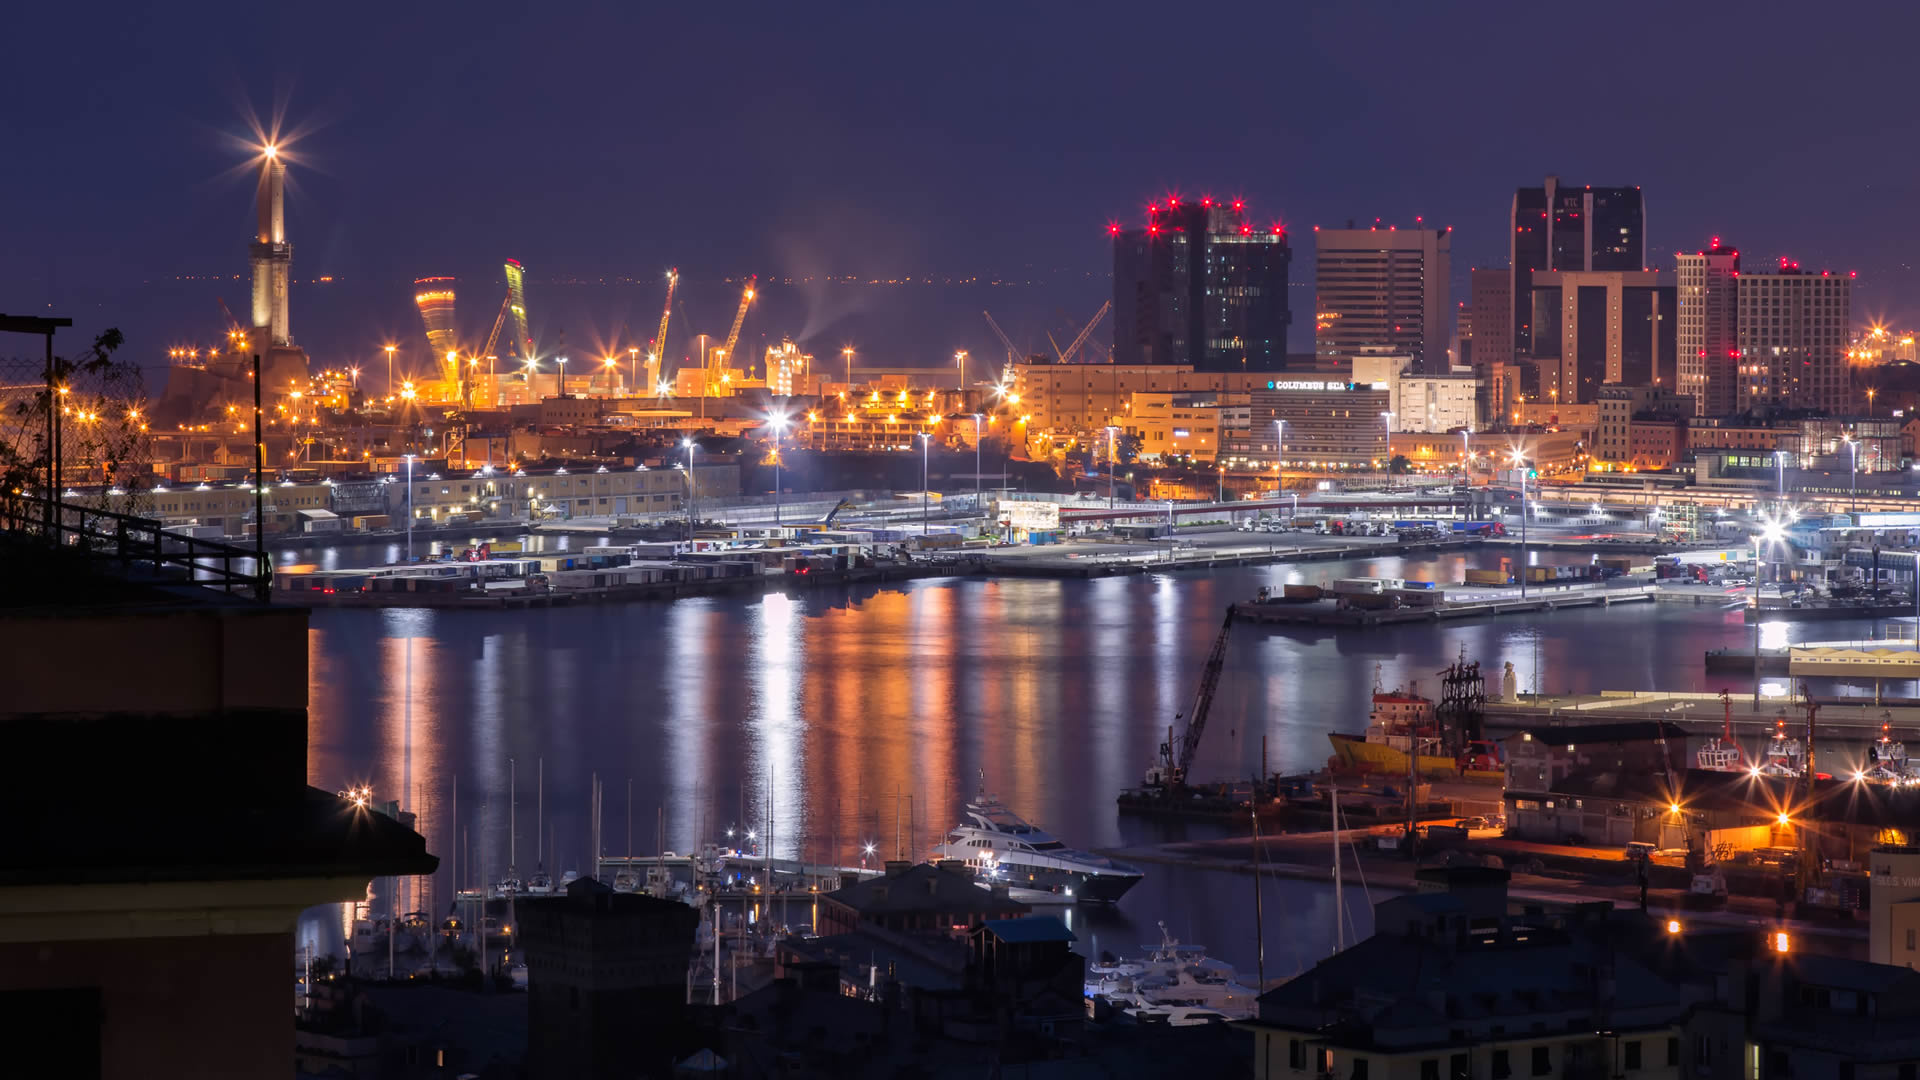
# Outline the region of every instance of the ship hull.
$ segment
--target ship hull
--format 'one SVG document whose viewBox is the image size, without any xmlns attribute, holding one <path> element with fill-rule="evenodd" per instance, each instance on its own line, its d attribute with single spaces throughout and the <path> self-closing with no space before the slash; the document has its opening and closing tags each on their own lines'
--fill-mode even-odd
<svg viewBox="0 0 1920 1080">
<path fill-rule="evenodd" d="M 1341 768 L 1394 776 L 1406 776 L 1409 771 L 1409 754 L 1386 744 L 1369 742 L 1362 736 L 1330 733 L 1329 738 Z M 1422 753 L 1419 757 L 1419 774 L 1424 777 L 1459 777 L 1462 771 L 1452 758 Z"/>
</svg>

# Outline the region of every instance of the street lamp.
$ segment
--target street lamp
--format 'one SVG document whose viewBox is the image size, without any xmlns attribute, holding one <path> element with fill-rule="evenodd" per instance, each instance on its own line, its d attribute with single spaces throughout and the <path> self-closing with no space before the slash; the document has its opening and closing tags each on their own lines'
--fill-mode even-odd
<svg viewBox="0 0 1920 1080">
<path fill-rule="evenodd" d="M 1383 457 L 1386 463 L 1389 491 L 1393 486 L 1392 461 L 1391 448 L 1392 420 L 1395 414 L 1390 411 L 1383 411 L 1379 414 L 1383 420 L 1383 433 L 1385 441 Z"/>
<path fill-rule="evenodd" d="M 1226 465 L 1219 465 L 1217 472 L 1216 504 L 1224 502 L 1224 476 L 1226 469 Z"/>
<path fill-rule="evenodd" d="M 855 349 L 850 345 L 842 348 L 843 357 L 846 364 L 846 378 L 849 389 L 851 389 L 852 383 L 852 370 Z"/>
<path fill-rule="evenodd" d="M 775 495 L 775 521 L 777 527 L 781 524 L 781 437 L 788 423 L 787 416 L 776 414 L 770 418 L 769 425 L 774 433 Z"/>
<path fill-rule="evenodd" d="M 687 453 L 688 499 L 688 537 L 689 551 L 691 551 L 694 543 L 695 503 L 697 493 L 693 463 L 694 453 L 698 448 L 697 443 L 689 436 L 682 440 Z"/>
<path fill-rule="evenodd" d="M 1516 467 L 1521 488 L 1522 500 L 1522 562 L 1520 576 L 1522 600 L 1527 597 L 1527 572 L 1529 561 L 1529 552 L 1527 536 L 1528 528 L 1528 494 L 1527 471 L 1525 467 L 1526 458 L 1520 450 L 1516 449 L 1511 454 L 1512 464 Z"/>
<path fill-rule="evenodd" d="M 1850 452 L 1850 498 L 1849 513 L 1857 512 L 1857 474 L 1858 442 L 1849 435 L 1844 440 Z"/>
<path fill-rule="evenodd" d="M 1110 425 L 1105 429 L 1109 437 L 1109 510 L 1113 509 L 1115 497 L 1116 428 Z"/>
<path fill-rule="evenodd" d="M 390 396 L 393 392 L 394 379 L 393 372 L 393 363 L 396 346 L 392 344 L 388 344 L 383 347 L 387 357 L 388 374 L 387 387 L 387 392 Z"/>
<path fill-rule="evenodd" d="M 929 517 L 929 483 L 930 443 L 931 435 L 927 432 L 916 433 L 923 443 L 923 536 L 930 533 Z"/>
<path fill-rule="evenodd" d="M 407 500 L 406 560 L 409 565 L 412 561 L 412 533 L 414 517 L 414 491 L 412 482 L 415 454 L 410 453 L 403 455 L 406 462 L 407 478 Z"/>
<path fill-rule="evenodd" d="M 629 347 L 630 366 L 629 385 L 628 392 L 630 396 L 639 385 L 638 378 L 638 347 Z"/>
<path fill-rule="evenodd" d="M 981 511 L 982 481 L 981 458 L 981 444 L 983 415 L 977 412 L 971 414 L 975 424 L 976 432 L 976 512 Z"/>
<path fill-rule="evenodd" d="M 565 356 L 557 357 L 558 384 L 555 396 L 566 397 L 564 374 L 565 368 L 569 358 Z"/>
<path fill-rule="evenodd" d="M 955 358 L 959 373 L 959 387 L 964 391 L 966 385 L 965 372 L 965 364 L 968 354 L 966 350 L 958 350 L 955 354 Z"/>
<path fill-rule="evenodd" d="M 1284 466 L 1283 457 L 1285 419 L 1276 418 L 1274 422 L 1276 427 L 1275 461 L 1276 473 L 1276 495 L 1284 487 Z"/>
<path fill-rule="evenodd" d="M 603 358 L 603 362 L 607 381 L 607 396 L 612 397 L 615 384 L 617 359 L 614 355 L 609 355 Z"/>
</svg>

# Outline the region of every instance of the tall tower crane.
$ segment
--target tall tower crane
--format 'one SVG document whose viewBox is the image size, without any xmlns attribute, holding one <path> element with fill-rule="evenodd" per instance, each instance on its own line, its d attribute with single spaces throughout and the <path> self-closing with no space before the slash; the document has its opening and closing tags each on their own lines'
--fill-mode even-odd
<svg viewBox="0 0 1920 1080">
<path fill-rule="evenodd" d="M 713 384 L 720 379 L 724 364 L 731 359 L 749 306 L 754 298 L 757 275 L 750 277 L 742 293 L 737 311 L 724 346 L 710 358 L 707 367 L 708 376 L 705 391 L 710 397 Z"/>
<path fill-rule="evenodd" d="M 983 310 L 983 315 L 1007 351 L 1007 375 L 1003 377 L 1003 381 L 1008 378 L 1019 360 L 1019 353 L 1008 337 L 995 321 L 989 312 Z"/>
<path fill-rule="evenodd" d="M 658 329 L 647 359 L 647 390 L 659 393 L 661 368 L 664 360 L 669 325 L 677 279 L 677 268 L 668 271 L 666 297 Z"/>
<path fill-rule="evenodd" d="M 1085 343 L 1092 332 L 1105 317 L 1111 309 L 1111 301 L 1106 301 L 1096 314 L 1065 349 L 1059 352 L 1059 363 L 1070 363 L 1073 357 Z"/>
</svg>

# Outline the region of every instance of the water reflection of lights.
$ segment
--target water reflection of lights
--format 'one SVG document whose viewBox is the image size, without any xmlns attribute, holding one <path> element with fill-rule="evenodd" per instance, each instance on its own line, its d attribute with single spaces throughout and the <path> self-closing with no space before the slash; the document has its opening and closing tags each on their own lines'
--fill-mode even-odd
<svg viewBox="0 0 1920 1080">
<path fill-rule="evenodd" d="M 747 810 L 749 816 L 762 821 L 770 811 L 774 827 L 767 842 L 773 855 L 798 857 L 802 850 L 797 839 L 805 825 L 804 801 L 805 779 L 801 744 L 805 726 L 799 707 L 799 669 L 807 662 L 805 638 L 801 632 L 805 603 L 781 593 L 769 593 L 761 600 L 759 618 L 752 624 L 747 676 L 754 696 L 748 720 L 752 775 L 742 778 L 752 793 Z"/>
</svg>

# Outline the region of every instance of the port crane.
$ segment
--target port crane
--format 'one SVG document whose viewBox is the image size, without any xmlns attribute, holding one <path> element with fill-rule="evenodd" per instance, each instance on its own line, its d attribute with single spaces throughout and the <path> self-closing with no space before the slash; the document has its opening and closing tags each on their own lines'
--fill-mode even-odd
<svg viewBox="0 0 1920 1080">
<path fill-rule="evenodd" d="M 983 315 L 1007 351 L 1007 374 L 1003 377 L 1003 381 L 1010 379 L 1012 371 L 1019 360 L 1019 352 L 988 311 L 983 311 Z"/>
<path fill-rule="evenodd" d="M 666 297 L 660 322 L 647 359 L 647 390 L 659 394 L 661 386 L 660 376 L 666 348 L 667 336 L 677 281 L 677 268 L 668 270 Z"/>
<path fill-rule="evenodd" d="M 1049 340 L 1055 347 L 1059 363 L 1070 363 L 1075 355 L 1085 343 L 1092 332 L 1111 310 L 1111 301 L 1106 301 L 1102 306 L 1066 348 L 1062 351 L 1049 333 Z"/>
<path fill-rule="evenodd" d="M 1185 718 L 1186 723 L 1176 743 L 1173 726 L 1169 725 L 1167 741 L 1160 745 L 1160 761 L 1147 771 L 1146 784 L 1170 797 L 1186 786 L 1189 772 L 1202 737 L 1224 664 L 1227 644 L 1236 616 L 1234 605 L 1229 605 L 1222 625 L 1203 668 L 1194 701 Z"/>
<path fill-rule="evenodd" d="M 754 298 L 757 275 L 750 276 L 741 296 L 738 308 L 724 346 L 714 355 L 717 359 L 710 357 L 706 367 L 707 377 L 706 395 L 711 396 L 713 384 L 718 380 L 722 365 L 732 358 L 748 308 Z"/>
</svg>

